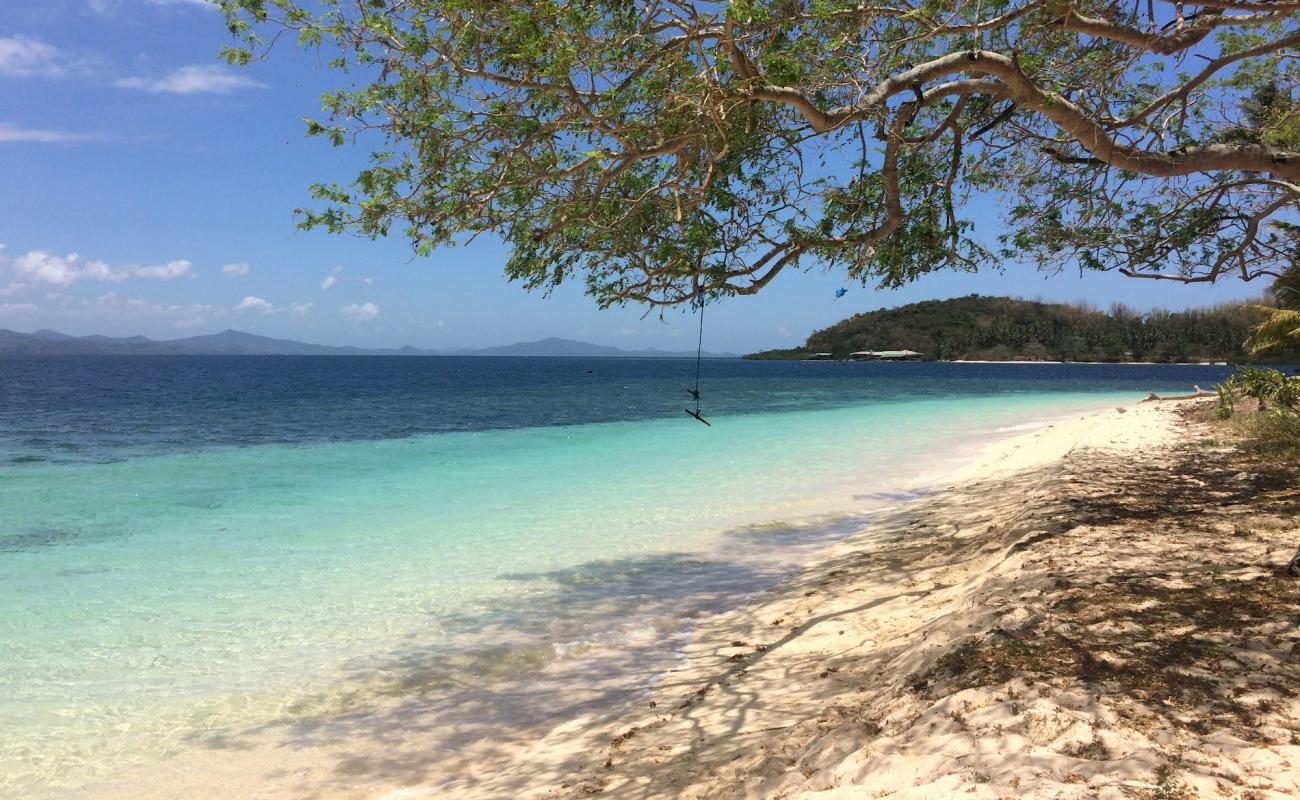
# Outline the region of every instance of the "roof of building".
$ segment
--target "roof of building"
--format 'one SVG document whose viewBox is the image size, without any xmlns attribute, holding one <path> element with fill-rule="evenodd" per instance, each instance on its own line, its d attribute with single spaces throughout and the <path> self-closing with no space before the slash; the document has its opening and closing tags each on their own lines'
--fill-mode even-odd
<svg viewBox="0 0 1300 800">
<path fill-rule="evenodd" d="M 919 356 L 924 355 L 924 353 L 910 350 L 886 350 L 884 351 L 859 351 L 851 353 L 850 356 L 866 356 L 880 358 L 899 358 Z"/>
</svg>

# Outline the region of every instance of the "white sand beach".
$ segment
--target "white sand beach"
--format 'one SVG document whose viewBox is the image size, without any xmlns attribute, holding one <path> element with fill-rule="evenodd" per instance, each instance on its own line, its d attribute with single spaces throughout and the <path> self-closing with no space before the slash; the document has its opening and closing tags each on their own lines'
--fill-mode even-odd
<svg viewBox="0 0 1300 800">
<path fill-rule="evenodd" d="M 1240 472 L 1229 447 L 1218 446 L 1198 423 L 1183 418 L 1191 402 L 1140 404 L 1072 420 L 999 443 L 941 490 L 880 519 L 759 600 L 700 623 L 679 667 L 661 678 L 647 698 L 615 719 L 575 718 L 516 755 L 508 768 L 439 786 L 406 787 L 385 797 L 601 796 L 643 798 L 1223 797 L 1280 798 L 1300 795 L 1300 587 L 1280 569 L 1295 548 L 1297 492 L 1264 474 Z"/>
</svg>

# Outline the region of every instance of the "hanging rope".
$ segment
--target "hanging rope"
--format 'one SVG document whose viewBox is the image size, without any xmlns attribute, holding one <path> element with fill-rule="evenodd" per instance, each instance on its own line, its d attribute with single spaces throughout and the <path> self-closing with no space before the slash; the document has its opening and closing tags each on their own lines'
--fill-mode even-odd
<svg viewBox="0 0 1300 800">
<path fill-rule="evenodd" d="M 702 360 L 702 348 L 705 298 L 701 295 L 692 300 L 692 305 L 696 306 L 699 323 L 699 329 L 697 347 L 697 355 L 694 387 L 686 390 L 695 401 L 695 410 L 683 409 L 686 413 L 707 426 L 711 427 L 710 423 L 702 417 L 700 402 L 700 379 Z"/>
<path fill-rule="evenodd" d="M 702 298 L 699 303 L 698 314 L 699 327 L 697 346 L 697 359 L 695 381 L 693 395 L 698 401 L 699 395 L 699 382 L 702 359 L 702 347 L 704 312 L 704 303 Z"/>
</svg>

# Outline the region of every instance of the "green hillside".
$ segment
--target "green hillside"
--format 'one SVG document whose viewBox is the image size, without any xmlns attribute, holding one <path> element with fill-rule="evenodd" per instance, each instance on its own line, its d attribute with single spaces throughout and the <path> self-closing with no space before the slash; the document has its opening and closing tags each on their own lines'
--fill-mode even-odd
<svg viewBox="0 0 1300 800">
<path fill-rule="evenodd" d="M 755 359 L 795 359 L 823 351 L 842 358 L 855 351 L 908 349 L 923 352 L 929 358 L 946 360 L 1157 361 L 1251 361 L 1241 346 L 1256 315 L 1246 305 L 1234 304 L 1177 312 L 1160 311 L 1138 312 L 1119 305 L 1106 312 L 1079 305 L 1039 302 L 1013 298 L 972 295 L 955 299 L 927 301 L 859 314 L 812 334 L 803 348 L 765 351 L 746 356 Z M 1297 353 L 1276 353 L 1270 361 L 1296 363 Z"/>
</svg>

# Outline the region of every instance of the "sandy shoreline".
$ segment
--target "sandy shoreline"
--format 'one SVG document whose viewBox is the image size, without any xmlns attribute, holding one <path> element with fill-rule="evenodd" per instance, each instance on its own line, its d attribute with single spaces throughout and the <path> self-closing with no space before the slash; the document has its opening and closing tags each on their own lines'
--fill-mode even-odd
<svg viewBox="0 0 1300 800">
<path fill-rule="evenodd" d="M 385 798 L 610 796 L 615 797 L 1191 797 L 1287 797 L 1300 795 L 1300 632 L 1293 624 L 1300 592 L 1270 567 L 1289 558 L 1295 538 L 1277 531 L 1294 524 L 1293 505 L 1244 506 L 1262 496 L 1249 481 L 1222 475 L 1226 490 L 1207 490 L 1207 464 L 1188 469 L 1186 444 L 1204 432 L 1179 416 L 1184 403 L 1142 404 L 1074 419 L 998 442 L 931 496 L 902 506 L 830 550 L 774 591 L 699 623 L 678 667 L 661 677 L 647 698 L 614 718 L 586 717 L 561 725 L 513 756 L 510 767 L 472 778 L 388 792 Z M 1268 512 L 1250 518 L 1259 528 L 1242 528 L 1245 511 Z"/>
<path fill-rule="evenodd" d="M 848 536 L 824 548 L 777 587 L 748 596 L 710 585 L 725 609 L 647 633 L 636 642 L 550 663 L 524 680 L 483 682 L 447 694 L 441 684 L 395 686 L 293 714 L 289 722 L 158 763 L 81 793 L 87 797 L 422 798 L 542 798 L 939 797 L 1180 797 L 1179 786 L 1205 797 L 1273 798 L 1300 795 L 1300 581 L 1276 576 L 1299 538 L 1300 496 L 1292 485 L 1240 467 L 1230 447 L 1206 445 L 1208 431 L 1181 412 L 1195 403 L 1179 401 L 1076 414 L 990 441 L 969 465 L 869 516 L 846 518 Z"/>
</svg>

